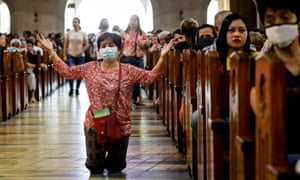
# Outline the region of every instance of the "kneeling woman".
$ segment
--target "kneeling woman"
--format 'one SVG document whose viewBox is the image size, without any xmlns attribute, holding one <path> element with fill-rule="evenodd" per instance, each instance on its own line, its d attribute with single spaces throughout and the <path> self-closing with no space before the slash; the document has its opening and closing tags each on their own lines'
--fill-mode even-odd
<svg viewBox="0 0 300 180">
<path fill-rule="evenodd" d="M 129 137 L 131 133 L 131 122 L 130 118 L 132 89 L 135 83 L 151 83 L 157 79 L 162 74 L 163 66 L 163 57 L 173 45 L 173 41 L 170 42 L 166 48 L 162 50 L 161 55 L 155 67 L 150 71 L 145 70 L 128 64 L 123 64 L 118 61 L 121 53 L 121 49 L 122 45 L 120 36 L 114 33 L 105 33 L 99 38 L 100 48 L 99 52 L 104 61 L 100 62 L 91 62 L 78 66 L 68 67 L 57 55 L 54 51 L 51 42 L 42 35 L 39 36 L 39 40 L 43 46 L 47 49 L 54 65 L 55 70 L 59 72 L 63 76 L 69 79 L 84 80 L 85 82 L 90 103 L 89 109 L 86 113 L 86 117 L 84 122 L 86 142 L 86 153 L 87 151 L 86 167 L 90 170 L 91 174 L 98 174 L 102 173 L 105 168 L 111 173 L 122 171 L 126 166 L 126 156 L 128 145 Z M 121 130 L 122 138 L 111 143 L 99 144 L 97 140 L 97 132 L 95 124 L 93 112 L 105 108 L 108 104 L 111 108 L 113 112 L 118 105 L 117 114 L 122 118 L 118 119 L 121 123 L 117 129 L 107 129 L 107 131 L 114 131 Z M 119 72 L 121 72 L 120 77 Z"/>
</svg>

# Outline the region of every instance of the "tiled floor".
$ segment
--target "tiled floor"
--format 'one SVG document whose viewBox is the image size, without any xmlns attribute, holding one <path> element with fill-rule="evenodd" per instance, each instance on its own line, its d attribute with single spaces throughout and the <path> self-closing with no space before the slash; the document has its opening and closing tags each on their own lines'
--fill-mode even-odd
<svg viewBox="0 0 300 180">
<path fill-rule="evenodd" d="M 7 121 L 0 123 L 0 180 L 85 180 L 108 179 L 119 180 L 123 179 L 134 180 L 190 180 L 184 158 L 182 154 L 178 153 L 174 143 L 169 136 L 152 106 L 150 101 L 146 101 L 146 106 L 136 108 L 132 113 L 133 133 L 130 139 L 130 143 L 127 158 L 127 167 L 122 173 L 98 175 L 90 176 L 89 171 L 84 167 L 85 157 L 85 147 L 83 133 L 83 120 L 88 104 L 87 96 L 84 85 L 81 88 L 81 94 L 77 97 L 71 97 L 67 96 L 69 87 L 65 86 L 55 91 L 50 97 L 29 106 L 28 110 L 24 111 Z"/>
</svg>

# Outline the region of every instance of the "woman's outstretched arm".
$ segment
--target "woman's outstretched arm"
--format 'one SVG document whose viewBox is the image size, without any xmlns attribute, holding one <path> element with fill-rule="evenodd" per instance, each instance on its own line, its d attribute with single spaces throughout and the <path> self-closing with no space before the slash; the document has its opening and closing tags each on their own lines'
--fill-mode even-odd
<svg viewBox="0 0 300 180">
<path fill-rule="evenodd" d="M 172 39 L 166 46 L 162 48 L 159 59 L 155 66 L 155 68 L 156 68 L 160 71 L 162 71 L 163 67 L 163 61 L 164 57 L 174 45 L 174 39 Z"/>
</svg>

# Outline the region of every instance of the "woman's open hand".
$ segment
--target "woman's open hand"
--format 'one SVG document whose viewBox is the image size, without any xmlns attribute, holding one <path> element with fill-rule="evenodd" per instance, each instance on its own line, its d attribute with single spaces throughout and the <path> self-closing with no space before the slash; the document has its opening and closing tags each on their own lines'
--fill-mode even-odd
<svg viewBox="0 0 300 180">
<path fill-rule="evenodd" d="M 164 46 L 161 50 L 161 56 L 165 56 L 174 45 L 174 41 L 175 43 L 174 39 L 171 39 L 168 44 Z"/>
<path fill-rule="evenodd" d="M 53 46 L 52 42 L 48 39 L 45 38 L 43 34 L 39 33 L 41 34 L 38 34 L 37 38 L 39 42 L 39 44 L 40 42 L 42 46 L 47 49 L 48 52 L 53 51 Z"/>
</svg>

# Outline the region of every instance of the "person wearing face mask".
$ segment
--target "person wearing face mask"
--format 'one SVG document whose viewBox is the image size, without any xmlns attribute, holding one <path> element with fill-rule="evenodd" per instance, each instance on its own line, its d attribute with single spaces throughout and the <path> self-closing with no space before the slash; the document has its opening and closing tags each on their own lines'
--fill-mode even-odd
<svg viewBox="0 0 300 180">
<path fill-rule="evenodd" d="M 180 28 L 177 29 L 172 32 L 172 36 L 174 40 L 174 44 L 175 46 L 173 47 L 177 47 L 174 49 L 179 49 L 177 45 L 178 44 L 182 42 L 186 42 L 185 36 L 183 34 Z"/>
<path fill-rule="evenodd" d="M 217 49 L 216 40 L 218 38 L 219 34 L 223 21 L 228 15 L 232 14 L 232 12 L 228 10 L 223 10 L 219 11 L 219 12 L 215 14 L 214 21 L 214 29 L 216 33 L 216 37 L 214 43 L 210 45 L 203 48 L 203 51 L 213 51 Z"/>
<path fill-rule="evenodd" d="M 199 26 L 195 32 L 194 37 L 192 43 L 193 50 L 194 49 L 198 51 L 198 50 L 202 50 L 206 47 L 212 45 L 214 42 L 216 37 L 216 33 L 214 29 L 214 26 L 209 24 L 201 24 L 203 25 Z"/>
<path fill-rule="evenodd" d="M 281 59 L 286 69 L 286 84 L 287 88 L 300 88 L 300 54 L 299 33 L 300 11 L 299 1 L 291 0 L 257 0 L 256 3 L 259 15 L 262 22 L 264 26 L 267 39 L 273 45 L 270 49 L 263 53 L 268 53 L 272 52 L 280 59 Z M 256 102 L 256 98 L 257 92 L 255 86 L 252 86 L 250 93 L 250 100 L 251 106 L 256 115 L 259 113 L 259 109 L 257 109 Z M 297 154 L 289 152 L 289 148 L 287 148 L 288 156 L 288 162 L 290 166 L 295 166 L 297 159 L 300 159 L 300 152 Z M 291 132 L 295 132 L 299 131 L 299 127 L 292 127 L 287 124 L 286 131 Z M 295 137 L 286 137 L 287 141 Z M 287 107 L 287 115 L 289 110 Z M 298 120 L 297 118 L 294 120 Z"/>
<path fill-rule="evenodd" d="M 161 50 L 160 58 L 155 66 L 152 70 L 147 70 L 128 64 L 120 63 L 119 60 L 122 53 L 122 46 L 121 37 L 114 33 L 110 33 L 106 32 L 99 39 L 100 47 L 99 51 L 104 61 L 94 61 L 77 66 L 70 67 L 62 61 L 53 49 L 52 43 L 40 34 L 38 40 L 49 53 L 50 57 L 53 62 L 53 68 L 61 74 L 61 75 L 70 79 L 81 79 L 85 81 L 90 104 L 90 105 L 86 113 L 84 124 L 84 129 L 86 140 L 86 153 L 87 151 L 86 167 L 90 170 L 91 174 L 102 174 L 105 168 L 111 173 L 121 172 L 126 166 L 126 156 L 129 138 L 132 131 L 130 116 L 132 99 L 131 97 L 133 88 L 135 83 L 153 83 L 163 72 L 163 63 L 164 57 L 174 44 L 172 40 L 170 42 L 166 47 Z M 107 129 L 107 131 L 115 131 L 120 130 L 123 136 L 122 138 L 111 143 L 99 144 L 97 140 L 97 134 L 100 133 L 95 126 L 94 117 L 94 111 L 110 106 L 111 112 L 116 111 L 118 120 L 121 122 L 119 129 Z M 118 105 L 118 109 L 116 110 L 116 105 Z"/>
</svg>

